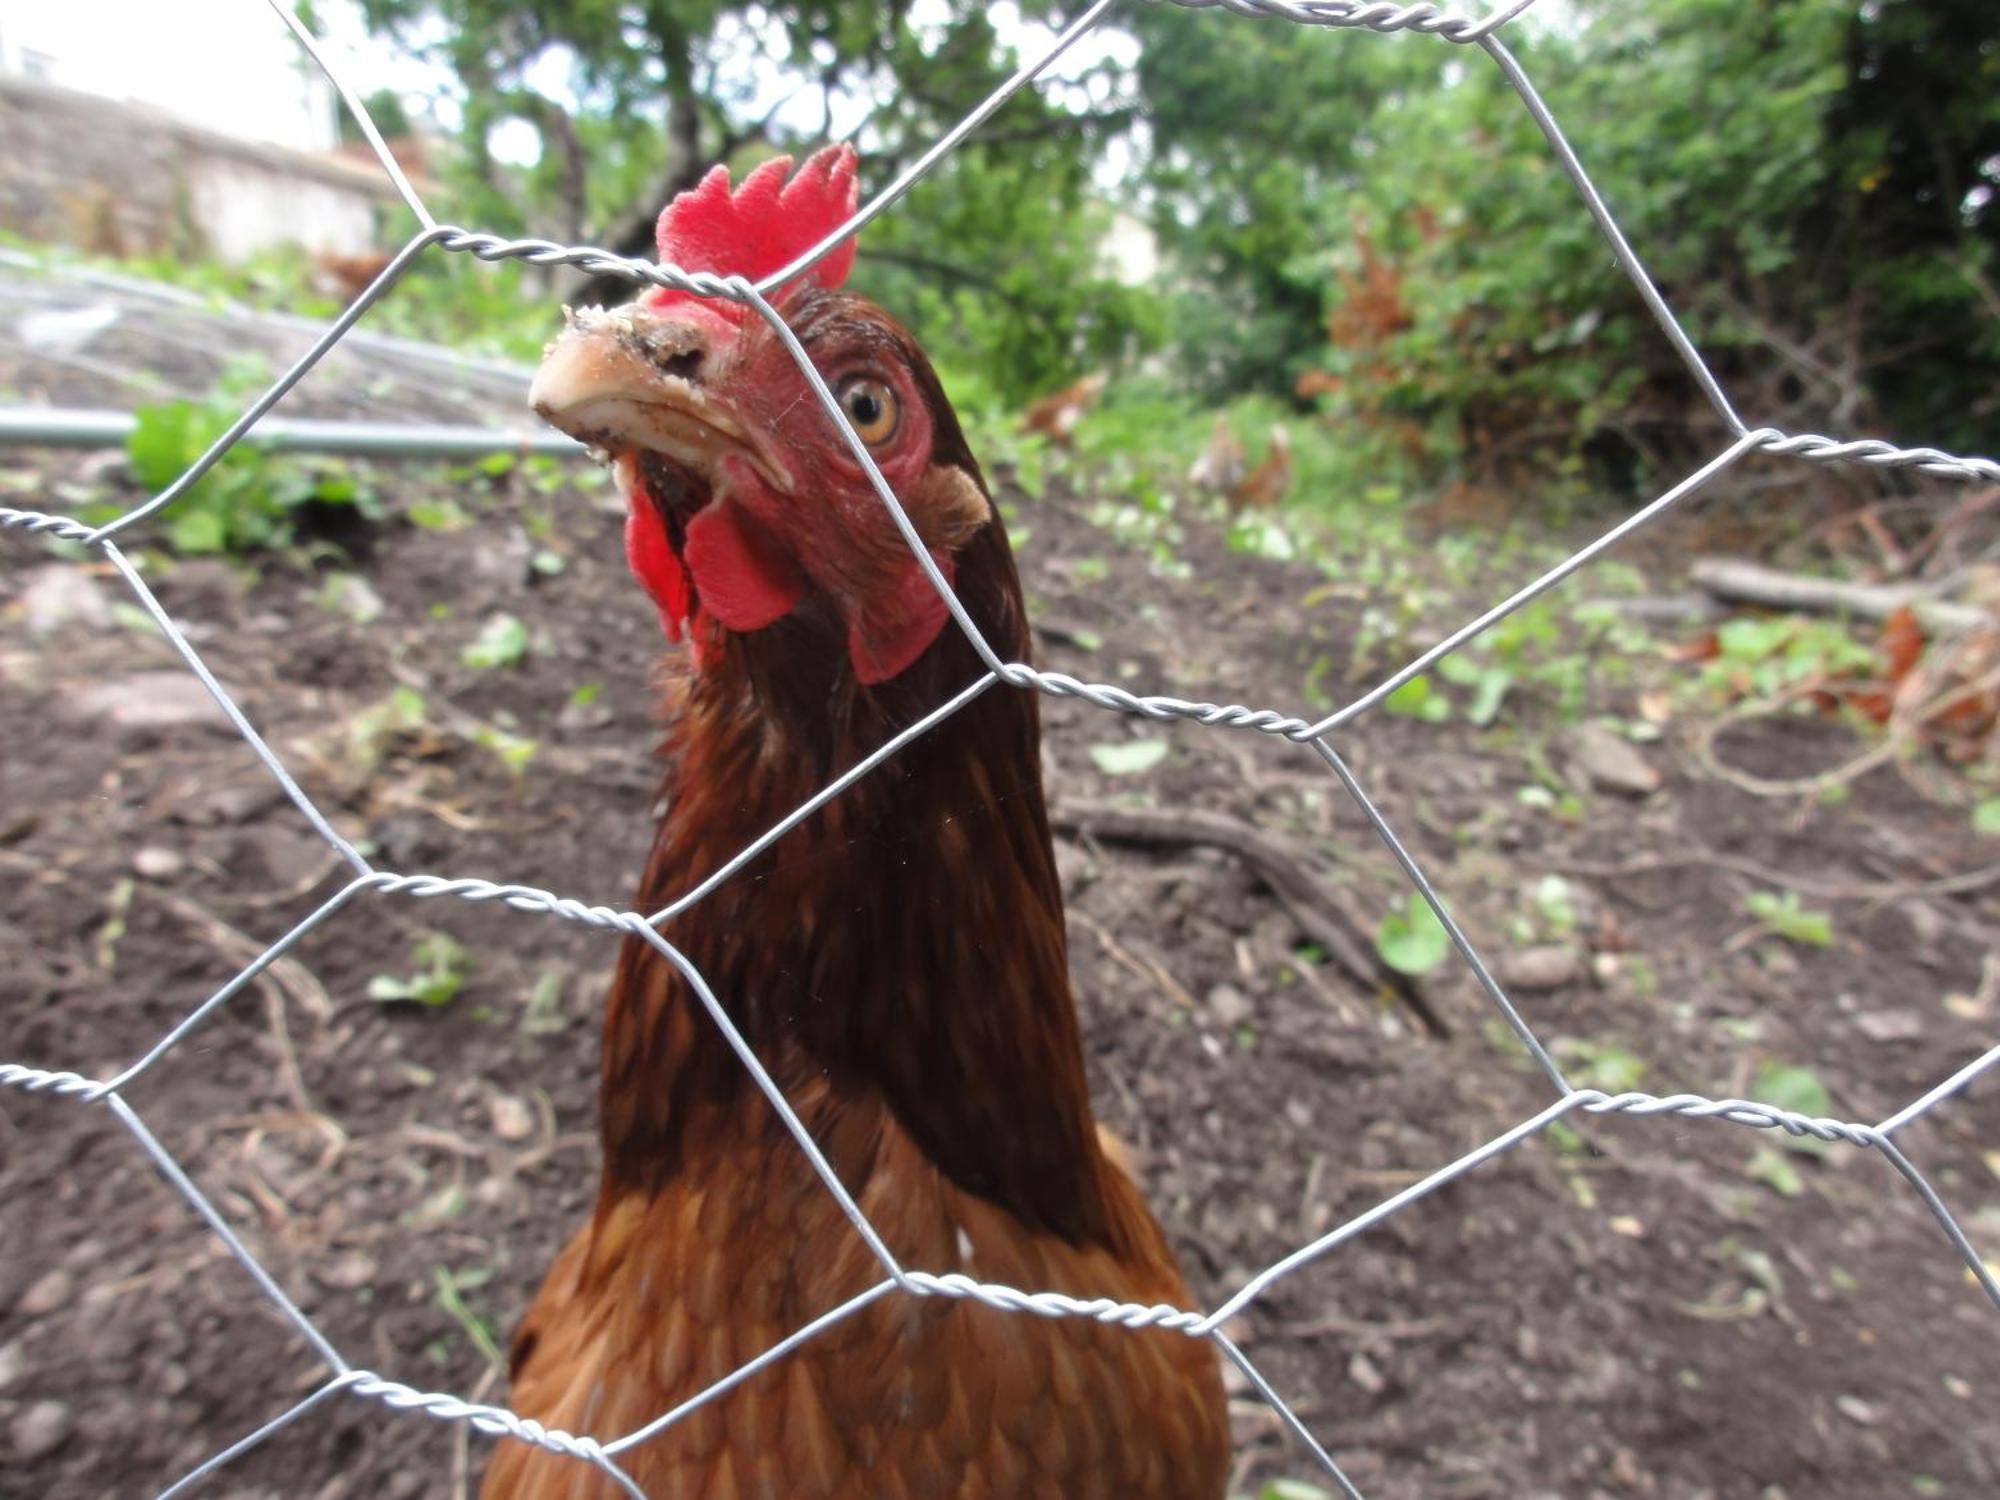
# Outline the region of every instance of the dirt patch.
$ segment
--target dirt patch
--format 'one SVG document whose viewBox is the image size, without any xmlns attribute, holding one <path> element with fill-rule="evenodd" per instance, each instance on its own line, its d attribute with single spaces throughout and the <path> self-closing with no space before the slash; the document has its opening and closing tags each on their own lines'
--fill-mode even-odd
<svg viewBox="0 0 2000 1500">
<path fill-rule="evenodd" d="M 1918 1201 L 1873 1154 L 1804 1154 L 1719 1122 L 1575 1117 L 1280 1282 L 1241 1322 L 1244 1345 L 1370 1498 L 1990 1495 L 2000 1477 L 2000 1325 Z M 1520 694 L 1492 729 L 1365 715 L 1339 747 L 1502 974 L 1547 949 L 1515 998 L 1579 1083 L 1745 1095 L 1783 1068 L 1810 1070 L 1844 1119 L 1879 1119 L 1992 1043 L 2000 1004 L 1982 983 L 2000 913 L 1989 885 L 1936 882 L 1992 859 L 1993 849 L 1885 767 L 1833 806 L 1773 802 L 1701 773 L 1679 724 L 1643 749 L 1665 786 L 1641 802 L 1573 787 L 1574 803 L 1520 794 L 1567 763 L 1547 705 Z M 276 1279 L 350 1361 L 423 1388 L 499 1399 L 481 1336 L 504 1337 L 594 1185 L 595 1017 L 614 943 L 583 926 L 457 901 L 359 896 L 132 1085 L 128 1100 Z M 388 868 L 524 882 L 611 906 L 627 898 L 650 834 L 652 616 L 624 576 L 615 510 L 596 484 L 545 495 L 520 474 L 452 481 L 478 523 L 449 533 L 384 522 L 352 591 L 300 563 L 156 566 L 158 595 L 340 831 Z M 1078 833 L 1061 846 L 1097 1109 L 1142 1155 L 1148 1189 L 1203 1302 L 1542 1108 L 1552 1093 L 1458 964 L 1418 983 L 1440 1036 L 1392 988 L 1356 983 L 1242 858 L 1203 842 L 1140 844 Z M 5 1058 L 106 1077 L 130 1062 L 343 883 L 343 871 L 236 736 L 142 675 L 175 669 L 170 649 L 127 623 L 0 638 L 0 1000 Z M 9 1089 L 0 1098 L 0 1495 L 121 1495 L 155 1490 L 313 1389 L 327 1370 L 105 1112 Z M 1192 578 L 1164 578 L 1061 500 L 1010 495 L 1047 666 L 1148 691 L 1298 709 L 1308 675 L 1337 697 L 1362 604 L 1302 566 L 1234 556 L 1199 523 L 1180 542 Z M 1361 943 L 1407 888 L 1353 803 L 1307 751 L 1257 736 L 1129 720 L 1050 700 L 1045 748 L 1058 801 L 1207 810 L 1284 840 Z M 478 1475 L 487 1439 L 351 1398 L 327 1404 L 210 1482 L 228 1496 L 458 1495 Z M 2000 1257 L 2000 1088 L 1988 1080 L 1904 1139 L 1986 1254 Z M 1759 720 L 1725 737 L 1728 763 L 1764 775 L 1802 774 L 1855 752 L 1837 727 Z M 1313 1470 L 1251 1393 L 1237 1392 L 1239 1484 Z M 1745 899 L 1787 889 L 1832 919 L 1825 948 L 1757 935 Z M 527 627 L 518 666 L 474 668 L 463 651 L 503 611 Z M 1106 776 L 1091 748 L 1157 736 L 1169 753 L 1144 773 Z M 16 615 L 37 566 L 25 544 L 0 576 L 0 609 Z M 438 1006 L 370 999 L 382 980 L 451 990 Z M 1642 682 L 1605 680 L 1593 706 L 1626 718 Z"/>
</svg>

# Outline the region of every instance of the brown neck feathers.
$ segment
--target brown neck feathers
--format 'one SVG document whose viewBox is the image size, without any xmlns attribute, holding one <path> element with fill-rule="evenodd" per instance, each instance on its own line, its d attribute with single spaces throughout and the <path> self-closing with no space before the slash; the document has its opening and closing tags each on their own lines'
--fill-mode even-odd
<svg viewBox="0 0 2000 1500">
<path fill-rule="evenodd" d="M 881 1103 L 955 1185 L 1003 1204 L 1029 1225 L 1081 1241 L 1117 1234 L 1104 1194 L 1067 971 L 1062 906 L 1041 786 L 1038 709 L 1032 694 L 997 684 L 834 798 L 663 930 L 697 968 L 781 1085 L 828 1090 L 836 1108 Z M 728 641 L 723 658 L 673 685 L 668 805 L 637 904 L 653 911 L 692 887 L 839 773 L 985 672 L 954 626 L 900 679 L 862 690 L 844 672 L 844 636 L 833 614 L 808 606 L 769 629 Z M 680 975 L 646 943 L 627 939 L 607 1014 L 603 1106 L 608 1178 L 653 1185 L 684 1169 L 699 1130 L 742 1117 L 742 1093 L 756 1087 Z M 961 553 L 957 590 L 1003 659 L 1026 659 L 1027 635 L 1011 557 L 996 520 Z"/>
</svg>

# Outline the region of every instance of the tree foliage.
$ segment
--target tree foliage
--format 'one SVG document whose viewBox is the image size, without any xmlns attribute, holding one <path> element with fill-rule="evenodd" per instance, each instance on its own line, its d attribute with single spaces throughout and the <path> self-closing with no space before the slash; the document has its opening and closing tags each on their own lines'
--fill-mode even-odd
<svg viewBox="0 0 2000 1500">
<path fill-rule="evenodd" d="M 1558 474 L 1635 489 L 1714 450 L 1724 433 L 1611 255 L 1533 119 L 1485 53 L 1420 35 L 1313 30 L 1172 6 L 1141 6 L 1113 18 L 1136 38 L 1135 60 L 1060 89 L 1023 92 L 871 229 L 856 278 L 994 396 L 1015 404 L 1091 368 L 1143 366 L 1202 405 L 1253 397 L 1319 411 L 1370 476 L 1391 483 L 1469 481 L 1517 489 Z M 2000 10 L 1984 0 L 1584 0 L 1507 32 L 1647 266 L 1751 421 L 1988 447 L 2000 379 Z M 988 10 L 836 0 L 362 0 L 373 23 L 430 45 L 463 84 L 465 121 L 458 177 L 476 221 L 645 253 L 658 206 L 718 159 L 737 165 L 840 135 L 863 146 L 865 187 L 878 188 L 996 86 L 1018 62 Z M 1100 241 L 1117 210 L 1147 217 L 1168 258 L 1159 286 L 1123 287 L 1106 272 Z M 534 167 L 506 168 L 486 144 L 502 119 L 526 121 L 543 145 Z M 1054 0 L 1023 0 L 1021 18 L 1060 22 Z M 538 87 L 554 58 L 567 69 L 568 93 Z"/>
<path fill-rule="evenodd" d="M 1312 396 L 1378 446 L 1380 458 L 1517 486 L 1555 461 L 1594 459 L 1595 478 L 1634 482 L 1713 450 L 1722 432 L 1622 274 L 1532 119 L 1485 57 L 1418 38 L 1259 32 L 1244 67 L 1179 14 L 1148 11 L 1142 72 L 1158 141 L 1159 222 L 1193 281 L 1213 284 L 1200 342 L 1183 366 L 1211 392 L 1290 387 Z M 1594 4 L 1516 44 L 1646 265 L 1751 420 L 1846 431 L 1881 428 L 1972 447 L 1990 443 L 2000 351 L 2000 217 L 1989 205 L 2000 163 L 2000 11 L 1975 0 L 1659 0 L 1651 5 Z"/>
<path fill-rule="evenodd" d="M 647 255 L 659 206 L 720 160 L 743 169 L 779 150 L 806 151 L 841 133 L 864 147 L 864 186 L 877 188 L 999 85 L 1018 62 L 978 9 L 913 23 L 907 1 L 806 0 L 779 8 L 716 0 L 362 0 L 371 23 L 444 60 L 463 88 L 462 156 L 452 177 L 466 215 L 484 224 Z M 1122 115 L 1115 108 L 1078 114 L 1032 92 L 1016 100 L 1002 121 L 954 156 L 871 235 L 861 285 L 880 293 L 938 345 L 965 349 L 1007 397 L 1021 398 L 1087 360 L 1137 347 L 1147 336 L 1146 302 L 1101 275 L 1085 194 L 1090 160 Z M 538 162 L 521 172 L 497 162 L 488 141 L 503 120 L 525 121 L 542 143 Z M 566 65 L 571 102 L 533 83 L 552 58 Z M 566 291 L 573 300 L 614 300 L 630 289 L 609 281 Z"/>
</svg>

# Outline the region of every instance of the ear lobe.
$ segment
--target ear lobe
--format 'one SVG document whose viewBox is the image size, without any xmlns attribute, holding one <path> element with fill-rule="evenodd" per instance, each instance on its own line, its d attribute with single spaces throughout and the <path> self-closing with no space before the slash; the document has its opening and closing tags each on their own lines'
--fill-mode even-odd
<svg viewBox="0 0 2000 1500">
<path fill-rule="evenodd" d="M 920 532 L 934 548 L 958 549 L 993 516 L 990 501 L 970 473 L 953 464 L 934 464 L 928 467 L 908 494 L 906 506 Z"/>
<path fill-rule="evenodd" d="M 926 573 L 912 560 L 896 588 L 879 604 L 851 623 L 849 631 L 849 654 L 858 681 L 871 686 L 894 678 L 910 667 L 934 641 L 949 619 L 948 609 Z M 933 548 L 933 556 L 949 585 L 955 579 L 953 558 Z"/>
</svg>

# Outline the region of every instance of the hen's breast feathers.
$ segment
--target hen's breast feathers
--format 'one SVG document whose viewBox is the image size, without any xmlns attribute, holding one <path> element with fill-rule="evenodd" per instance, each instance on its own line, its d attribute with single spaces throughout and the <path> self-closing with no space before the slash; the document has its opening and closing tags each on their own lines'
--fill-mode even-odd
<svg viewBox="0 0 2000 1500">
<path fill-rule="evenodd" d="M 619 1458 L 651 1500 L 763 1496 L 831 1500 L 1059 1496 L 1066 1500 L 1212 1500 L 1220 1494 L 1227 1442 L 1211 1346 L 1180 1334 L 1002 1312 L 965 1301 L 889 1293 Z M 564 1253 L 517 1339 L 516 1407 L 553 1427 L 610 1438 L 633 1430 L 716 1383 L 817 1315 L 880 1282 L 885 1276 L 763 1102 L 746 1100 L 728 1135 L 700 1154 L 703 1165 L 651 1197 L 633 1191 L 606 1206 Z M 1005 1210 L 952 1187 L 878 1105 L 855 1107 L 824 1094 L 795 1101 L 817 1134 L 831 1113 L 867 1115 L 832 1131 L 871 1159 L 852 1183 L 863 1210 L 906 1265 L 1017 1286 L 1149 1303 L 1186 1297 L 1162 1245 L 1138 1264 L 1049 1235 L 1026 1234 Z M 616 1494 L 608 1480 L 572 1459 L 509 1442 L 496 1454 L 485 1493 L 517 1500 Z M 1152 1229 L 1123 1174 L 1111 1174 L 1127 1211 Z"/>
</svg>

